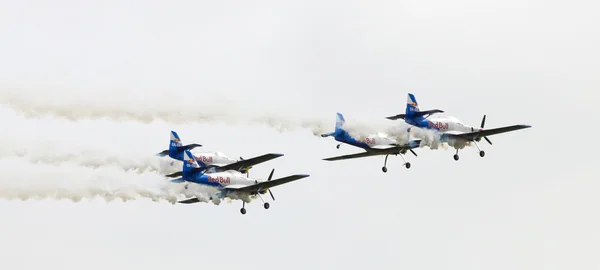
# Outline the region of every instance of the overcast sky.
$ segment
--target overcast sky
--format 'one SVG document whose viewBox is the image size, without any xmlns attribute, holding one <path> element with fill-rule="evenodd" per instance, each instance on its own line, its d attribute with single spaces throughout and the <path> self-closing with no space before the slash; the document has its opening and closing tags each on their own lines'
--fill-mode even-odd
<svg viewBox="0 0 600 270">
<path fill-rule="evenodd" d="M 16 188 L 34 194 L 44 188 L 84 190 L 92 185 L 131 183 L 152 186 L 158 175 L 120 171 L 121 158 L 144 165 L 151 155 L 168 148 L 169 130 L 177 130 L 185 143 L 203 143 L 202 151 L 220 151 L 232 157 L 250 157 L 272 152 L 286 155 L 251 169 L 251 176 L 266 178 L 273 167 L 276 177 L 300 173 L 311 177 L 272 189 L 277 200 L 266 211 L 259 201 L 247 205 L 247 215 L 240 215 L 241 202 L 185 205 L 141 199 L 133 201 L 0 200 L 0 266 L 9 269 L 179 269 L 202 268 L 237 269 L 527 269 L 598 269 L 600 265 L 599 179 L 596 137 L 600 79 L 600 21 L 597 15 L 600 5 L 592 1 L 466 1 L 101 1 L 0 1 L 0 119 L 5 126 L 0 139 L 1 196 Z M 348 123 L 362 122 L 400 125 L 384 118 L 404 111 L 407 92 L 414 93 L 422 109 L 441 109 L 475 127 L 486 113 L 486 128 L 529 123 L 533 128 L 490 137 L 494 145 L 481 141 L 487 156 L 480 158 L 475 148 L 462 149 L 460 162 L 452 160 L 453 150 L 416 149 L 419 156 L 406 155 L 413 167 L 404 169 L 401 157 L 389 157 L 387 174 L 382 173 L 383 157 L 327 162 L 323 158 L 362 151 L 344 144 L 338 151 L 332 138 L 315 137 L 308 127 L 284 132 L 248 120 L 264 115 L 295 121 L 312 118 L 323 120 L 333 132 L 336 111 L 344 114 Z M 84 118 L 94 110 L 96 116 L 138 114 L 149 120 L 158 112 L 180 112 L 187 124 L 164 122 Z M 235 117 L 239 124 L 198 122 L 198 115 L 225 112 Z M 87 167 L 90 156 L 111 166 Z M 57 109 L 71 119 L 43 114 Z"/>
</svg>

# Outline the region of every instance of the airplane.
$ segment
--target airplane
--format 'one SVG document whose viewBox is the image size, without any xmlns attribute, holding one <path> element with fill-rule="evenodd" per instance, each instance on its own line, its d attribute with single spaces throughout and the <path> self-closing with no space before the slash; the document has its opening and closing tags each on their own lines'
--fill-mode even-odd
<svg viewBox="0 0 600 270">
<path fill-rule="evenodd" d="M 280 185 L 308 177 L 309 175 L 302 174 L 294 175 L 272 180 L 274 169 L 271 172 L 267 180 L 263 181 L 253 178 L 249 178 L 242 173 L 236 170 L 219 170 L 219 167 L 206 165 L 196 160 L 189 150 L 184 150 L 183 169 L 182 177 L 170 181 L 175 183 L 188 182 L 196 184 L 210 186 L 218 189 L 216 196 L 222 198 L 242 199 L 243 205 L 240 211 L 242 215 L 246 214 L 245 204 L 250 202 L 249 196 L 256 195 L 263 201 L 263 207 L 268 210 L 270 206 L 261 195 L 268 192 L 273 200 L 275 200 L 271 188 Z M 177 203 L 190 204 L 200 202 L 197 197 L 184 200 Z M 283 156 L 283 154 L 272 154 L 270 155 Z M 210 200 L 214 199 L 211 196 Z"/>
<path fill-rule="evenodd" d="M 335 140 L 341 142 L 341 143 L 336 146 L 339 150 L 340 145 L 344 143 L 347 144 L 364 149 L 365 152 L 328 158 L 323 160 L 331 161 L 381 155 L 385 155 L 384 167 L 383 165 L 382 170 L 385 174 L 387 171 L 387 160 L 389 155 L 400 155 L 404 161 L 404 164 L 408 170 L 411 166 L 410 162 L 407 162 L 403 154 L 409 151 L 416 156 L 418 155 L 411 149 L 419 147 L 421 140 L 414 140 L 410 141 L 406 144 L 401 145 L 397 143 L 397 141 L 380 133 L 375 135 L 372 134 L 363 139 L 357 139 L 353 137 L 344 129 L 345 119 L 341 113 L 337 113 L 335 127 L 335 131 L 330 133 L 321 134 L 321 137 L 326 137 L 333 136 Z"/>
<path fill-rule="evenodd" d="M 199 162 L 208 166 L 214 166 L 221 167 L 226 170 L 231 169 L 237 170 L 249 176 L 249 171 L 253 165 L 278 157 L 271 154 L 264 155 L 248 159 L 243 159 L 242 157 L 238 160 L 230 158 L 219 152 L 204 152 L 193 155 L 194 159 Z M 178 161 L 183 161 L 184 153 L 185 150 L 191 150 L 197 147 L 203 146 L 199 144 L 193 144 L 183 145 L 179 136 L 175 131 L 171 131 L 169 149 L 163 151 L 155 155 L 163 157 L 168 156 Z M 166 177 L 177 177 L 182 175 L 182 170 L 168 175 Z M 176 162 L 171 162 L 168 166 L 173 167 L 178 165 L 182 167 L 182 163 Z"/>
<path fill-rule="evenodd" d="M 456 152 L 454 156 L 454 160 L 459 161 L 458 151 L 462 148 L 469 142 L 474 142 L 479 151 L 480 156 L 484 157 L 485 153 L 480 147 L 478 143 L 483 137 L 491 146 L 492 142 L 486 137 L 493 135 L 523 129 L 530 128 L 530 125 L 514 125 L 491 129 L 484 129 L 486 119 L 486 115 L 484 115 L 481 123 L 480 128 L 469 126 L 464 124 L 455 117 L 438 118 L 431 120 L 426 119 L 435 113 L 443 113 L 444 111 L 437 109 L 420 111 L 418 104 L 414 95 L 409 93 L 407 99 L 407 103 L 405 113 L 387 117 L 386 118 L 391 120 L 404 119 L 407 124 L 419 128 L 433 130 L 441 133 L 440 141 L 445 142 L 451 142 L 455 144 Z"/>
</svg>

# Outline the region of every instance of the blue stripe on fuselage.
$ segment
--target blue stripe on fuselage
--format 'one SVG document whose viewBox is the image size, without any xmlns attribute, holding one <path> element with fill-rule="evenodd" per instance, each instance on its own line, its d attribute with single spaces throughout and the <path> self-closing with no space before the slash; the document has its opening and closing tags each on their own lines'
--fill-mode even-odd
<svg viewBox="0 0 600 270">
<path fill-rule="evenodd" d="M 220 189 L 224 187 L 223 185 L 217 182 L 209 181 L 209 176 L 205 174 L 201 174 L 203 175 L 197 175 L 195 176 L 191 179 L 184 179 L 187 181 L 198 184 L 210 186 L 215 187 Z"/>
<path fill-rule="evenodd" d="M 434 124 L 430 121 L 421 116 L 419 117 L 409 118 L 405 118 L 405 122 L 408 124 L 421 128 L 435 130 L 439 131 L 440 129 L 441 128 L 436 128 Z"/>
<path fill-rule="evenodd" d="M 365 143 L 361 142 L 358 141 L 354 138 L 346 131 L 342 129 L 336 129 L 334 136 L 335 140 L 341 142 L 358 147 L 363 148 L 370 148 L 370 146 Z"/>
</svg>

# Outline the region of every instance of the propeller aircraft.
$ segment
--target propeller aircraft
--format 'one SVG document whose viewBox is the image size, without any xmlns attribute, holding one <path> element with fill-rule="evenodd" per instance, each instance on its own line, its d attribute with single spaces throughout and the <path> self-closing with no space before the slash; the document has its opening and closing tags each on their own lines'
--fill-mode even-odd
<svg viewBox="0 0 600 270">
<path fill-rule="evenodd" d="M 444 111 L 437 109 L 432 110 L 420 111 L 418 104 L 414 95 L 409 93 L 407 99 L 407 103 L 405 113 L 387 117 L 386 118 L 391 120 L 404 119 L 407 124 L 419 128 L 433 130 L 441 133 L 440 141 L 445 142 L 450 142 L 454 144 L 456 149 L 454 160 L 459 161 L 459 156 L 458 154 L 459 148 L 463 148 L 469 142 L 474 142 L 479 151 L 480 156 L 484 157 L 485 153 L 480 147 L 478 143 L 483 137 L 491 146 L 492 143 L 487 136 L 523 129 L 532 127 L 529 125 L 514 125 L 491 129 L 484 129 L 486 118 L 484 114 L 481 124 L 479 128 L 463 124 L 461 121 L 454 117 L 439 118 L 428 120 L 427 118 L 436 113 L 443 113 Z"/>
<path fill-rule="evenodd" d="M 249 159 L 243 159 L 242 157 L 238 160 L 226 156 L 220 152 L 202 152 L 192 156 L 200 163 L 210 166 L 220 167 L 224 170 L 229 170 L 231 169 L 236 170 L 249 176 L 249 171 L 253 165 L 264 162 L 277 157 L 276 155 L 270 154 L 260 156 Z M 179 136 L 175 131 L 171 131 L 169 149 L 163 151 L 155 155 L 163 157 L 168 156 L 177 161 L 170 162 L 169 166 L 172 167 L 179 165 L 179 168 L 181 168 L 184 155 L 184 151 L 192 149 L 203 146 L 199 144 L 193 144 L 183 145 Z M 177 171 L 166 176 L 169 177 L 177 177 L 182 175 L 182 171 Z"/>
<path fill-rule="evenodd" d="M 356 139 L 344 129 L 345 119 L 341 113 L 337 113 L 335 127 L 335 131 L 330 133 L 321 134 L 321 137 L 326 137 L 333 136 L 335 140 L 341 142 L 337 146 L 338 150 L 343 143 L 364 149 L 365 152 L 328 158 L 323 160 L 331 161 L 364 157 L 385 155 L 384 165 L 382 168 L 383 173 L 387 172 L 387 160 L 389 155 L 400 155 L 404 161 L 404 165 L 408 170 L 412 165 L 404 159 L 404 154 L 409 150 L 413 155 L 418 156 L 412 149 L 419 147 L 421 140 L 414 140 L 410 141 L 406 144 L 401 145 L 397 143 L 397 141 L 382 134 L 372 134 L 363 139 Z"/>
<path fill-rule="evenodd" d="M 239 171 L 231 169 L 225 170 L 221 167 L 207 165 L 197 161 L 189 150 L 184 150 L 182 177 L 170 181 L 175 183 L 186 182 L 195 184 L 211 186 L 218 189 L 216 196 L 220 198 L 242 199 L 243 204 L 240 210 L 241 214 L 246 214 L 245 204 L 250 202 L 250 196 L 257 195 L 262 201 L 265 209 L 269 209 L 270 205 L 262 196 L 268 192 L 273 200 L 275 200 L 271 188 L 310 176 L 303 174 L 294 175 L 272 180 L 274 168 L 266 181 L 248 177 Z M 197 198 L 191 198 L 178 203 L 189 204 L 200 202 Z M 283 156 L 283 154 L 269 154 L 276 157 Z"/>
</svg>

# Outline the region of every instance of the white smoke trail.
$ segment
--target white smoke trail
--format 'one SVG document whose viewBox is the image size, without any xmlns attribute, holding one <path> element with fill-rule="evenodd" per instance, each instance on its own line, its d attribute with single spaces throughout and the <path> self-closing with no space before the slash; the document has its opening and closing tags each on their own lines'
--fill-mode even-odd
<svg viewBox="0 0 600 270">
<path fill-rule="evenodd" d="M 54 142 L 35 143 L 12 144 L 0 143 L 0 158 L 13 157 L 22 157 L 33 163 L 52 164 L 56 165 L 64 163 L 73 163 L 84 167 L 97 168 L 105 166 L 112 166 L 117 167 L 124 171 L 128 171 L 132 170 L 138 173 L 147 172 L 157 172 L 162 174 L 166 174 L 174 172 L 172 167 L 168 165 L 172 160 L 155 156 L 149 153 L 141 154 L 134 154 L 130 152 L 122 153 L 104 151 L 88 149 L 78 149 Z"/>
<path fill-rule="evenodd" d="M 124 172 L 115 166 L 109 166 L 96 169 L 75 166 L 71 163 L 65 163 L 56 165 L 40 164 L 32 164 L 21 158 L 8 158 L 0 162 L 0 166 L 3 176 L 0 180 L 0 198 L 25 200 L 32 199 L 68 199 L 76 202 L 83 199 L 91 199 L 99 197 L 109 201 L 115 199 L 120 199 L 124 201 L 145 198 L 149 198 L 155 201 L 164 200 L 174 203 L 182 197 L 181 184 L 171 183 L 164 177 L 155 173 L 145 172 L 140 174 L 133 172 Z"/>
<path fill-rule="evenodd" d="M 249 124 L 264 124 L 281 132 L 303 128 L 309 128 L 315 136 L 331 129 L 332 123 L 315 119 L 293 119 L 293 117 L 283 116 L 279 113 L 273 114 L 256 112 L 256 109 L 247 108 L 245 112 L 242 107 L 229 100 L 221 100 L 205 96 L 201 99 L 187 98 L 173 98 L 171 93 L 164 97 L 154 97 L 155 104 L 144 103 L 140 106 L 140 100 L 150 100 L 150 97 L 126 96 L 131 94 L 126 91 L 116 93 L 78 92 L 69 92 L 68 95 L 48 94 L 42 91 L 28 91 L 24 89 L 15 90 L 11 89 L 4 89 L 0 95 L 0 104 L 5 104 L 21 115 L 32 118 L 46 116 L 51 116 L 75 121 L 85 119 L 100 119 L 104 118 L 117 121 L 132 121 L 148 123 L 158 120 L 174 124 L 204 123 Z"/>
</svg>

